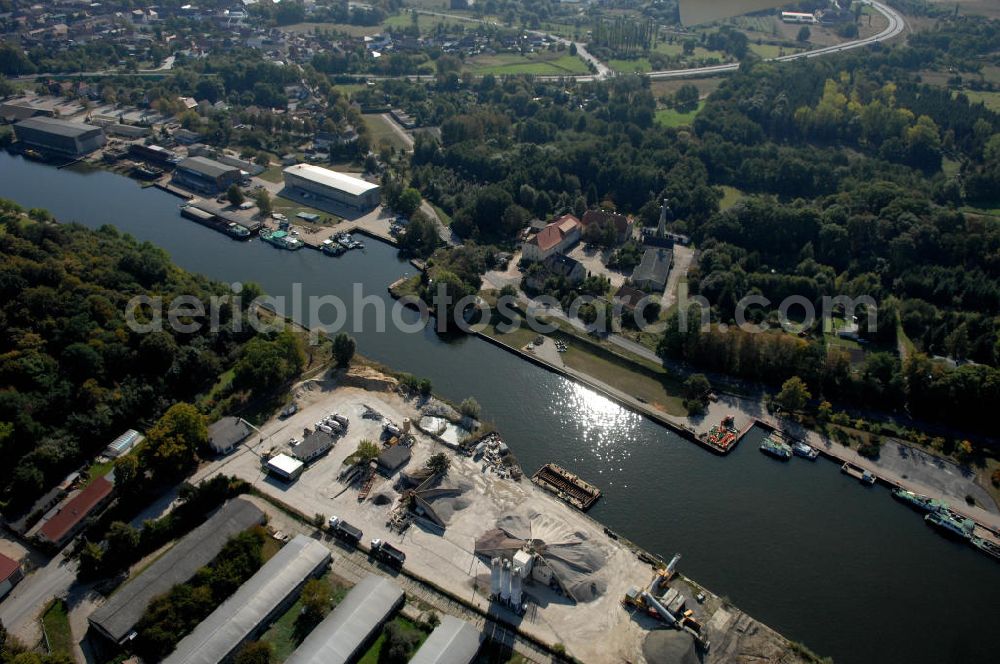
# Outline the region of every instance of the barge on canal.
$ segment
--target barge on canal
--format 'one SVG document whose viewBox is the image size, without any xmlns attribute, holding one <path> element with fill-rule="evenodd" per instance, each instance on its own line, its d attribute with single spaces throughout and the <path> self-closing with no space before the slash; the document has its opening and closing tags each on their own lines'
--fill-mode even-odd
<svg viewBox="0 0 1000 664">
<path fill-rule="evenodd" d="M 184 217 L 205 226 L 224 233 L 235 239 L 243 240 L 248 239 L 256 228 L 248 228 L 243 225 L 216 213 L 205 210 L 195 205 L 188 204 L 180 206 L 180 214 Z"/>
<path fill-rule="evenodd" d="M 541 467 L 531 478 L 533 482 L 542 488 L 553 493 L 562 500 L 582 511 L 589 509 L 601 496 L 601 490 L 572 473 L 553 463 L 549 463 Z"/>
</svg>

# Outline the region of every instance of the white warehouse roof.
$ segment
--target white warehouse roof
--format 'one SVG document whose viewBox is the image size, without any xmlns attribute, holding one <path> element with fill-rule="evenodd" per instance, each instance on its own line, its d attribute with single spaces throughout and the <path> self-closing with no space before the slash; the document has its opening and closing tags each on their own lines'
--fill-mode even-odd
<svg viewBox="0 0 1000 664">
<path fill-rule="evenodd" d="M 469 664 L 476 658 L 481 642 L 481 634 L 472 624 L 449 615 L 445 615 L 440 624 L 436 627 L 408 664 Z"/>
<path fill-rule="evenodd" d="M 267 463 L 268 467 L 273 468 L 289 476 L 293 475 L 302 468 L 304 464 L 288 455 L 282 453 L 271 458 Z"/>
<path fill-rule="evenodd" d="M 352 195 L 358 196 L 378 188 L 377 185 L 355 177 L 310 164 L 295 164 L 284 169 L 284 173 L 296 176 L 318 184 L 334 188 Z"/>
<path fill-rule="evenodd" d="M 294 592 L 308 577 L 327 564 L 331 557 L 331 552 L 323 543 L 299 534 L 267 562 L 228 599 L 213 612 L 179 643 L 175 651 L 164 661 L 168 664 L 216 664 L 225 660 L 245 641 L 251 637 L 255 630 L 289 599 Z"/>
<path fill-rule="evenodd" d="M 357 655 L 357 651 L 403 601 L 404 594 L 401 588 L 387 579 L 372 575 L 359 582 L 344 599 L 309 635 L 292 655 L 287 659 L 285 664 L 345 664 Z"/>
</svg>

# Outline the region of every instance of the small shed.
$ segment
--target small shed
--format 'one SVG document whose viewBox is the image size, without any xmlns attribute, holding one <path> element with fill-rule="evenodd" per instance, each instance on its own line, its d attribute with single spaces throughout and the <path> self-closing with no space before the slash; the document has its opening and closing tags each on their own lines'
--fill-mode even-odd
<svg viewBox="0 0 1000 664">
<path fill-rule="evenodd" d="M 402 445 L 395 445 L 384 450 L 378 458 L 377 462 L 379 472 L 386 476 L 391 476 L 410 461 L 411 455 L 410 449 Z"/>
</svg>

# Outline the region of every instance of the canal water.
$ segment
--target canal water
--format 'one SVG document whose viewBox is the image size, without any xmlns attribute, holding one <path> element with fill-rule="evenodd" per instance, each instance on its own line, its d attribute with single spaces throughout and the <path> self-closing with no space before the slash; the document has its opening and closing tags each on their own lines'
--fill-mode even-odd
<svg viewBox="0 0 1000 664">
<path fill-rule="evenodd" d="M 374 308 L 369 307 L 363 332 L 355 333 L 361 353 L 389 366 L 432 379 L 435 391 L 455 401 L 474 395 L 529 473 L 545 462 L 557 462 L 600 486 L 605 494 L 589 514 L 663 558 L 682 552 L 681 571 L 786 635 L 841 663 L 897 662 L 926 663 L 995 661 L 999 646 L 1000 564 L 971 549 L 940 537 L 880 487 L 864 488 L 827 461 L 778 463 L 756 451 L 761 435 L 753 431 L 729 457 L 719 458 L 597 394 L 474 337 L 441 338 L 430 329 L 407 335 L 388 326 L 384 332 L 374 331 Z M 367 241 L 367 250 L 332 259 L 312 250 L 285 252 L 258 241 L 238 242 L 178 216 L 178 198 L 109 172 L 60 170 L 0 152 L 0 195 L 27 207 L 45 207 L 62 221 L 76 221 L 93 228 L 107 223 L 165 248 L 179 266 L 226 282 L 255 281 L 273 296 L 292 295 L 292 282 L 299 281 L 304 294 L 350 296 L 354 282 L 390 308 L 386 285 L 414 269 L 381 242 Z"/>
</svg>

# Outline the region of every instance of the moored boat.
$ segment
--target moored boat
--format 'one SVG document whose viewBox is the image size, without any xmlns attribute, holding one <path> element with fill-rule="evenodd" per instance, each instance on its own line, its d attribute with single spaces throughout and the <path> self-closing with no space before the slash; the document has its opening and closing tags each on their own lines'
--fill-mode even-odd
<svg viewBox="0 0 1000 664">
<path fill-rule="evenodd" d="M 775 458 L 782 460 L 789 460 L 793 454 L 793 448 L 769 435 L 765 437 L 760 446 L 760 450 L 764 453 Z"/>
<path fill-rule="evenodd" d="M 1000 561 L 1000 546 L 993 542 L 979 537 L 971 537 L 970 541 L 972 545 L 981 551 Z"/>
<path fill-rule="evenodd" d="M 943 510 L 928 513 L 925 517 L 925 521 L 945 534 L 965 540 L 969 540 L 976 523 L 969 519 L 957 518 Z"/>
<path fill-rule="evenodd" d="M 947 504 L 941 501 L 931 498 L 927 496 L 903 489 L 901 487 L 897 487 L 892 490 L 892 496 L 896 499 L 912 507 L 921 511 L 928 512 L 936 511 L 942 508 L 946 508 Z"/>
<path fill-rule="evenodd" d="M 796 441 L 792 446 L 793 453 L 798 456 L 811 460 L 815 460 L 819 456 L 819 451 L 811 446 L 801 441 Z"/>
</svg>

